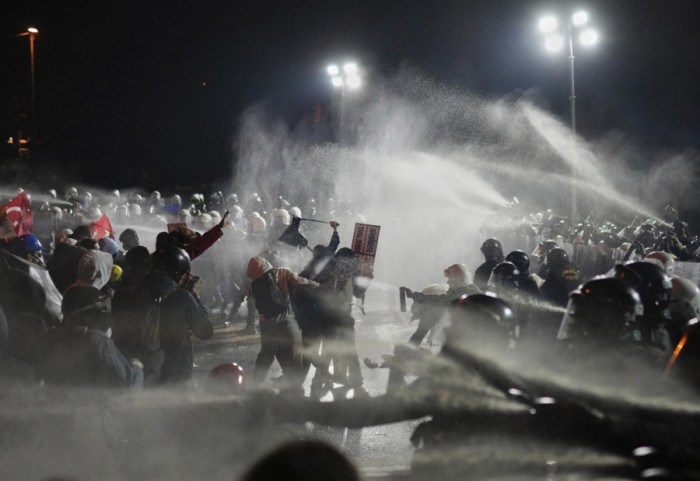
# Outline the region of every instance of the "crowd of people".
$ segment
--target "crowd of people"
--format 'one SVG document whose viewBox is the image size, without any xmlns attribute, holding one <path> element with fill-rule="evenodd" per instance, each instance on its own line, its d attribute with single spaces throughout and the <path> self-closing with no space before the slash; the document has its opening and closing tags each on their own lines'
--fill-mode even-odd
<svg viewBox="0 0 700 481">
<path fill-rule="evenodd" d="M 52 191 L 34 197 L 34 231 L 0 241 L 0 353 L 2 374 L 29 382 L 76 386 L 117 386 L 131 388 L 192 385 L 194 358 L 192 338 L 211 340 L 217 321 L 223 326 L 240 316 L 246 319 L 241 335 L 259 336 L 260 348 L 251 374 L 233 362 L 218 366 L 208 376 L 212 386 L 226 393 L 269 386 L 270 368 L 276 359 L 283 374 L 273 385 L 281 391 L 302 398 L 305 382 L 314 367 L 308 397 L 317 400 L 341 386 L 359 401 L 371 401 L 356 348 L 354 305 L 363 300 L 369 281 L 361 276 L 358 257 L 339 234 L 337 220 L 319 224 L 317 230 L 299 231 L 303 211 L 280 196 L 271 204 L 255 194 L 242 204 L 236 194 L 192 195 L 187 206 L 177 194 L 165 200 L 160 194 L 121 196 L 117 190 L 98 198 L 70 187 L 61 200 Z M 430 415 L 432 419 L 416 428 L 414 443 L 439 446 L 457 424 L 454 411 L 436 412 L 433 396 L 438 391 L 444 400 L 470 392 L 448 394 L 465 374 L 476 372 L 499 390 L 534 403 L 528 393 L 512 389 L 526 385 L 489 363 L 485 348 L 515 352 L 524 359 L 548 355 L 551 363 L 599 359 L 602 353 L 615 353 L 615 359 L 634 360 L 631 378 L 678 378 L 693 389 L 698 381 L 696 334 L 700 297 L 696 274 L 700 244 L 671 206 L 663 219 L 638 221 L 622 226 L 590 217 L 578 225 L 550 211 L 523 216 L 511 211 L 510 222 L 487 225 L 480 231 L 482 263 L 473 270 L 460 259 L 441 270 L 446 282 L 419 289 L 403 286 L 399 291 L 411 301 L 411 320 L 418 320 L 415 332 L 387 363 L 391 370 L 387 391 L 392 403 L 368 405 L 372 411 L 354 425 L 368 425 L 403 420 L 402 403 L 411 403 L 409 419 Z M 318 208 L 312 199 L 302 207 L 309 217 L 335 218 L 342 222 L 364 220 L 349 203 L 329 202 Z M 556 425 L 568 434 L 591 420 L 567 412 L 567 422 Z M 446 366 L 430 359 L 441 357 L 456 362 L 459 372 L 444 371 Z M 418 380 L 409 385 L 404 382 L 407 374 L 418 374 Z M 329 421 L 343 426 L 343 412 Z M 527 429 L 540 429 L 528 420 Z M 105 214 L 114 224 L 101 222 Z M 321 416 L 325 410 L 305 415 Z"/>
<path fill-rule="evenodd" d="M 321 397 L 338 383 L 354 390 L 356 395 L 367 395 L 355 346 L 353 303 L 363 298 L 367 283 L 361 279 L 357 255 L 348 247 L 341 248 L 337 221 L 330 221 L 330 240 L 306 251 L 306 238 L 298 231 L 302 210 L 279 195 L 272 208 L 254 193 L 242 204 L 235 193 L 192 194 L 186 206 L 178 194 L 165 198 L 159 193 L 121 195 L 117 189 L 99 197 L 69 186 L 60 200 L 53 189 L 39 195 L 35 205 L 36 233 L 3 239 L 1 252 L 4 258 L 0 302 L 2 313 L 0 352 L 27 367 L 38 380 L 62 383 L 136 386 L 179 383 L 192 379 L 193 370 L 192 336 L 205 340 L 213 336 L 212 312 L 229 323 L 245 304 L 246 334 L 260 335 L 260 350 L 249 385 L 262 386 L 275 358 L 284 372 L 281 387 L 299 393 L 312 365 L 316 369 L 311 384 L 311 397 Z M 420 347 L 429 332 L 433 332 L 449 306 L 480 293 L 506 301 L 517 314 L 521 339 L 547 339 L 570 345 L 575 337 L 614 336 L 644 347 L 665 366 L 700 304 L 696 283 L 672 273 L 674 262 L 697 262 L 698 244 L 674 208 L 668 207 L 663 220 L 634 221 L 625 227 L 590 218 L 578 225 L 549 211 L 530 215 L 497 233 L 515 249 L 505 254 L 501 240 L 495 236 L 486 238 L 480 248 L 485 261 L 473 271 L 461 261 L 443 269 L 447 283 L 428 286 L 420 292 L 402 286 L 402 293 L 413 300 L 412 318 L 420 321 L 408 343 Z M 352 202 L 328 202 L 320 209 L 312 198 L 303 204 L 308 216 L 340 215 L 344 219 L 364 220 L 352 210 Z M 581 313 L 601 310 L 633 306 L 636 313 L 618 312 L 614 315 L 626 321 L 601 323 L 597 313 L 598 325 L 586 325 Z M 119 229 L 96 227 L 106 214 Z M 196 273 L 207 272 L 204 281 Z"/>
<path fill-rule="evenodd" d="M 363 290 L 355 282 L 359 275 L 358 259 L 349 248 L 339 248 L 338 222 L 329 221 L 331 242 L 315 246 L 309 261 L 307 251 L 279 240 L 284 231 L 308 242 L 292 219 L 301 217 L 301 210 L 279 196 L 276 208 L 268 210 L 259 195 L 253 193 L 244 209 L 235 194 L 213 193 L 206 202 L 202 194 L 193 194 L 190 205 L 183 207 L 179 194 L 165 200 L 155 191 L 146 200 L 139 194 L 121 197 L 117 189 L 100 198 L 71 186 L 59 200 L 53 190 L 41 195 L 34 210 L 35 232 L 3 239 L 0 250 L 4 258 L 0 303 L 2 310 L 2 353 L 28 369 L 35 380 L 60 384 L 140 386 L 181 384 L 192 379 L 194 362 L 191 336 L 204 340 L 213 336 L 214 321 L 229 325 L 243 305 L 247 306 L 245 334 L 260 335 L 260 351 L 248 386 L 262 386 L 275 358 L 285 374 L 277 385 L 290 392 L 303 393 L 302 385 L 312 364 L 316 367 L 312 391 L 318 397 L 338 383 L 356 391 L 356 395 L 366 394 L 356 353 L 346 350 L 354 341 L 353 298 L 362 298 Z M 214 370 L 229 379 L 232 371 L 241 375 L 228 387 L 237 390 L 246 382 L 239 365 Z M 313 199 L 305 204 L 312 216 L 317 214 Z M 30 300 L 26 292 L 37 293 Z M 38 281 L 36 271 L 44 274 Z"/>
</svg>

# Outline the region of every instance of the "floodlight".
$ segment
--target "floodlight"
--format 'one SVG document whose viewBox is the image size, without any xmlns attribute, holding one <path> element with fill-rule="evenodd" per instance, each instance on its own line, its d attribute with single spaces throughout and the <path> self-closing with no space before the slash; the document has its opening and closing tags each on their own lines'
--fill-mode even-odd
<svg viewBox="0 0 700 481">
<path fill-rule="evenodd" d="M 564 45 L 564 38 L 559 34 L 556 33 L 545 36 L 545 46 L 548 51 L 554 52 L 558 51 L 562 49 Z"/>
<path fill-rule="evenodd" d="M 359 76 L 355 75 L 349 75 L 346 79 L 346 83 L 349 89 L 356 90 L 361 87 L 361 80 Z"/>
<path fill-rule="evenodd" d="M 334 76 L 331 78 L 331 82 L 334 87 L 342 87 L 343 85 L 343 79 L 339 76 Z"/>
<path fill-rule="evenodd" d="M 347 63 L 343 66 L 343 70 L 346 75 L 353 75 L 357 73 L 357 65 L 354 63 L 349 62 L 351 63 Z"/>
<path fill-rule="evenodd" d="M 586 29 L 580 34 L 579 39 L 582 45 L 589 46 L 597 43 L 598 39 L 598 35 L 596 31 L 590 29 Z"/>
<path fill-rule="evenodd" d="M 574 13 L 572 17 L 572 22 L 574 26 L 580 26 L 585 25 L 588 21 L 588 15 L 586 12 L 580 11 L 575 13 Z"/>
<path fill-rule="evenodd" d="M 339 75 L 340 71 L 337 65 L 332 64 L 327 67 L 327 71 L 330 76 L 335 77 Z"/>
<path fill-rule="evenodd" d="M 546 16 L 541 19 L 539 23 L 539 28 L 541 32 L 546 33 L 550 33 L 557 29 L 558 25 L 558 22 L 556 18 L 552 16 Z"/>
<path fill-rule="evenodd" d="M 30 33 L 37 34 L 39 32 L 37 28 L 33 27 L 30 27 L 26 30 Z"/>
</svg>

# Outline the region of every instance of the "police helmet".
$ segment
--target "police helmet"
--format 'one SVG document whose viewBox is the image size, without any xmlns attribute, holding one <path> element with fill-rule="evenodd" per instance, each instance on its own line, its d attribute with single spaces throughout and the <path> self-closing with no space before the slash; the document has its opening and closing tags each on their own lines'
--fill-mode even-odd
<svg viewBox="0 0 700 481">
<path fill-rule="evenodd" d="M 480 249 L 486 260 L 491 260 L 499 262 L 503 260 L 503 253 L 502 246 L 500 241 L 494 238 L 487 238 L 482 244 Z"/>
<path fill-rule="evenodd" d="M 505 260 L 514 264 L 517 268 L 521 275 L 526 275 L 528 272 L 530 264 L 530 259 L 528 254 L 522 250 L 514 250 L 509 253 L 505 258 Z"/>
<path fill-rule="evenodd" d="M 615 273 L 614 277 L 624 280 L 638 292 L 642 300 L 644 307 L 644 316 L 648 318 L 670 319 L 670 313 L 668 309 L 672 295 L 672 286 L 671 279 L 658 265 L 648 262 L 638 261 L 623 265 L 619 263 L 615 268 Z"/>
<path fill-rule="evenodd" d="M 618 278 L 608 278 L 600 276 L 589 281 L 570 294 L 566 312 L 562 320 L 558 334 L 556 339 L 565 340 L 592 339 L 609 342 L 616 341 L 632 340 L 637 317 L 642 315 L 644 308 L 640 296 L 629 284 Z"/>
<path fill-rule="evenodd" d="M 177 281 L 183 276 L 182 275 L 190 272 L 191 265 L 190 258 L 186 251 L 174 245 L 166 245 L 152 254 L 151 259 L 152 269 L 171 274 Z"/>
</svg>

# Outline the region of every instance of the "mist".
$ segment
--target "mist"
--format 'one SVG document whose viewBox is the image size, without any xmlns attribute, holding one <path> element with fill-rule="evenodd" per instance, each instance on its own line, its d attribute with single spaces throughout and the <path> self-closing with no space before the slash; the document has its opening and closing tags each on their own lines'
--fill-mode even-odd
<svg viewBox="0 0 700 481">
<path fill-rule="evenodd" d="M 318 203 L 317 219 L 340 221 L 341 247 L 350 245 L 355 221 L 381 226 L 378 250 L 364 314 L 354 312 L 371 335 L 357 334 L 360 357 L 392 352 L 394 344 L 406 342 L 407 314 L 398 312 L 398 286 L 405 285 L 415 289 L 444 281 L 443 270 L 453 263 L 465 263 L 473 272 L 482 261 L 478 248 L 483 240 L 520 221 L 528 214 L 549 209 L 568 216 L 572 189 L 577 189 L 580 219 L 591 214 L 627 224 L 635 216 L 655 219 L 670 201 L 690 211 L 697 201 L 690 195 L 697 179 L 698 152 L 648 152 L 634 147 L 619 131 L 592 141 L 573 135 L 568 125 L 548 112 L 537 100 L 536 92 L 490 99 L 438 82 L 409 67 L 390 78 L 376 79 L 359 95 L 336 98 L 336 141 L 318 144 L 309 133 L 313 125 L 290 126 L 274 114 L 274 106 L 265 103 L 249 107 L 241 118 L 235 144 L 235 173 L 227 189 L 245 200 L 256 191 L 271 203 L 280 196 L 300 207 L 305 218 L 311 197 Z M 10 383 L 2 384 L 1 471 L 6 479 L 40 479 L 64 473 L 87 480 L 205 479 L 232 480 L 263 450 L 283 441 L 309 435 L 304 423 L 286 422 L 282 412 L 266 409 L 266 395 L 214 396 L 199 389 L 191 392 L 158 390 L 130 393 L 95 390 L 68 390 Z M 465 341 L 461 347 L 532 380 L 592 399 L 614 398 L 616 403 L 700 414 L 689 400 L 695 397 L 680 386 L 673 387 L 679 398 L 672 401 L 661 397 L 657 383 L 633 387 L 619 385 L 618 378 L 600 380 L 601 367 L 621 360 L 600 358 L 558 373 L 549 365 L 542 345 L 541 357 L 504 357 L 497 347 Z M 461 408 L 501 413 L 524 408 L 505 402 L 503 393 L 476 386 L 470 394 L 477 395 Z M 490 454 L 465 444 L 456 446 L 441 459 L 448 466 L 451 455 L 477 464 Z M 559 452 L 561 459 L 586 459 L 591 463 L 624 463 L 613 456 L 589 452 L 579 455 Z M 326 243 L 332 231 L 302 222 L 311 244 Z M 521 456 L 525 465 L 542 455 L 520 445 L 510 456 Z M 153 249 L 155 234 L 166 227 L 159 219 L 147 231 L 145 245 Z M 386 382 L 386 370 L 365 371 L 366 379 L 376 383 Z M 527 247 L 503 238 L 504 251 Z M 108 192 L 82 185 L 96 195 L 108 197 Z M 122 188 L 122 196 L 139 191 L 139 187 Z M 405 328 L 400 332 L 388 321 L 399 321 Z M 639 396 L 652 390 L 654 395 L 647 399 Z"/>
</svg>

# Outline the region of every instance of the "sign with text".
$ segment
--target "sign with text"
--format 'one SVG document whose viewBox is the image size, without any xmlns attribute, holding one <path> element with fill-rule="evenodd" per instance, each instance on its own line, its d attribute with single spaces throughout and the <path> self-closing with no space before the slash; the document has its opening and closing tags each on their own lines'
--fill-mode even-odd
<svg viewBox="0 0 700 481">
<path fill-rule="evenodd" d="M 373 278 L 373 265 L 377 249 L 380 226 L 356 223 L 352 243 L 352 250 L 359 259 L 360 267 L 360 274 L 366 277 Z"/>
</svg>

